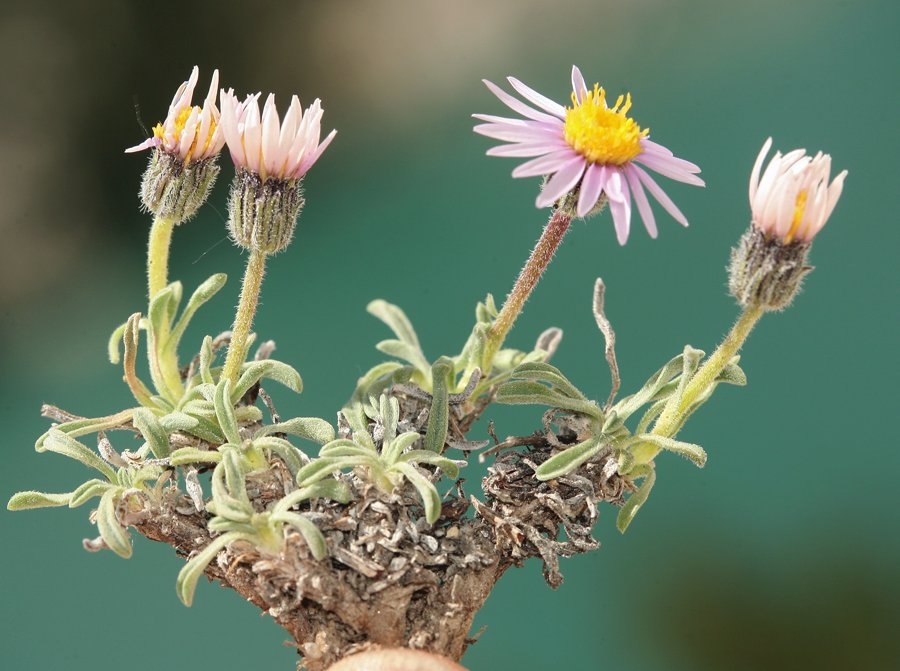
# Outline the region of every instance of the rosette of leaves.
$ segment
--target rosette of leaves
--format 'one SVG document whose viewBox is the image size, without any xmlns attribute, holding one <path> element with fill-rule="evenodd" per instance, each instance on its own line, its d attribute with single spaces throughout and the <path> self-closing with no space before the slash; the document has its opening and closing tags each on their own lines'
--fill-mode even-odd
<svg viewBox="0 0 900 671">
<path fill-rule="evenodd" d="M 178 311 L 182 298 L 182 284 L 175 281 L 152 298 L 146 318 L 137 312 L 113 333 L 109 346 L 110 362 L 123 364 L 123 379 L 140 405 L 105 417 L 81 419 L 62 423 L 55 428 L 76 437 L 99 431 L 127 427 L 131 423 L 137 428 L 139 423 L 149 427 L 156 439 L 155 444 L 160 450 L 165 441 L 161 438 L 177 431 L 196 437 L 213 444 L 220 444 L 227 440 L 215 410 L 219 367 L 214 367 L 215 351 L 213 338 L 205 337 L 199 355 L 183 376 L 177 358 L 179 344 L 191 320 L 201 306 L 210 300 L 224 286 L 225 274 L 217 274 L 204 281 L 191 296 L 180 315 Z M 279 361 L 266 359 L 244 363 L 240 377 L 231 390 L 229 399 L 239 422 L 243 424 L 258 422 L 263 416 L 258 407 L 240 404 L 247 392 L 262 379 L 271 379 L 279 382 L 296 392 L 302 391 L 302 379 L 295 369 Z M 146 331 L 149 368 L 152 388 L 147 386 L 136 372 L 141 329 Z M 41 452 L 46 433 L 36 441 L 36 449 Z M 118 344 L 121 339 L 123 347 L 121 352 Z"/>
<path fill-rule="evenodd" d="M 221 449 L 221 460 L 213 472 L 211 482 L 212 498 L 205 506 L 214 516 L 208 523 L 209 532 L 217 534 L 203 550 L 193 556 L 180 571 L 176 581 L 176 590 L 181 601 L 187 606 L 191 605 L 199 578 L 218 553 L 232 542 L 247 541 L 262 552 L 280 554 L 284 548 L 286 527 L 292 527 L 301 533 L 314 559 L 321 560 L 328 554 L 324 536 L 307 514 L 292 509 L 302 502 L 316 498 L 326 498 L 347 504 L 351 493 L 345 484 L 333 479 L 321 479 L 287 494 L 268 510 L 257 512 L 247 494 L 245 462 L 237 448 L 229 447 Z"/>
<path fill-rule="evenodd" d="M 221 462 L 225 451 L 232 448 L 241 456 L 243 467 L 248 473 L 268 468 L 272 456 L 278 456 L 294 476 L 309 459 L 305 453 L 280 435 L 291 435 L 323 445 L 336 438 L 334 428 L 325 420 L 312 417 L 300 417 L 273 424 L 257 426 L 251 433 L 242 428 L 241 418 L 231 399 L 234 395 L 230 380 L 223 379 L 214 388 L 212 405 L 216 426 L 221 430 L 225 442 L 217 449 L 203 449 L 196 447 L 184 447 L 173 451 L 169 457 L 168 463 L 173 466 L 195 466 L 205 464 L 217 464 Z"/>
<path fill-rule="evenodd" d="M 439 518 L 441 510 L 441 498 L 433 482 L 420 465 L 425 464 L 437 467 L 450 478 L 456 479 L 460 473 L 458 464 L 433 450 L 412 448 L 422 437 L 417 431 L 409 431 L 398 434 L 399 404 L 396 398 L 382 394 L 377 402 L 372 401 L 364 406 L 365 413 L 373 422 L 371 430 L 355 430 L 350 438 L 339 438 L 323 445 L 318 457 L 298 471 L 297 482 L 302 486 L 312 484 L 340 470 L 354 469 L 359 476 L 371 482 L 382 492 L 389 495 L 406 480 L 417 490 L 423 505 L 427 522 L 434 523 Z"/>
<path fill-rule="evenodd" d="M 613 379 L 613 391 L 603 407 L 586 396 L 555 367 L 538 362 L 520 364 L 511 372 L 510 379 L 498 388 L 496 402 L 511 404 L 537 404 L 556 410 L 556 415 L 571 416 L 580 421 L 567 422 L 567 426 L 577 428 L 575 441 L 546 460 L 535 471 L 535 478 L 544 481 L 565 476 L 605 450 L 616 456 L 618 473 L 634 481 L 642 480 L 620 511 L 617 520 L 617 527 L 624 532 L 639 509 L 647 499 L 655 482 L 655 462 L 636 458 L 635 454 L 640 446 L 649 444 L 684 456 L 700 468 L 706 464 L 707 454 L 699 445 L 674 439 L 686 419 L 710 397 L 719 383 L 746 385 L 746 378 L 735 357 L 709 386 L 682 412 L 680 420 L 666 436 L 653 431 L 653 424 L 669 404 L 680 405 L 686 385 L 697 370 L 704 353 L 689 346 L 660 369 L 635 393 L 614 403 L 614 397 L 619 385 L 618 369 L 614 351 L 614 333 L 603 312 L 603 284 L 599 279 L 595 288 L 594 314 L 607 342 L 606 352 Z M 627 428 L 625 421 L 646 405 L 645 410 L 633 431 Z"/>
<path fill-rule="evenodd" d="M 436 378 L 433 374 L 433 366 L 425 354 L 412 324 L 402 309 L 379 298 L 368 304 L 367 311 L 382 321 L 394 332 L 395 338 L 380 341 L 376 346 L 378 350 L 397 359 L 377 364 L 359 379 L 353 395 L 345 411 L 352 412 L 372 397 L 379 394 L 395 383 L 413 383 L 429 394 L 435 393 Z M 488 295 L 485 301 L 476 304 L 476 324 L 459 355 L 440 358 L 451 362 L 449 393 L 459 393 L 465 390 L 477 369 L 479 375 L 487 334 L 498 314 L 492 296 Z M 468 396 L 474 401 L 492 387 L 507 378 L 516 365 L 528 362 L 549 360 L 562 338 L 562 330 L 552 327 L 540 335 L 532 351 L 528 352 L 512 349 L 504 349 L 497 353 L 489 376 L 480 380 Z"/>
<path fill-rule="evenodd" d="M 163 468 L 152 460 L 144 460 L 150 447 L 147 443 L 134 455 L 124 458 L 115 452 L 104 436 L 100 441 L 102 458 L 72 436 L 52 428 L 42 446 L 46 451 L 55 452 L 76 460 L 100 473 L 104 477 L 90 479 L 70 493 L 48 493 L 33 491 L 15 493 L 6 506 L 11 511 L 60 506 L 77 507 L 96 497 L 101 498 L 92 519 L 96 522 L 100 536 L 98 541 L 85 541 L 85 548 L 93 550 L 106 546 L 124 559 L 132 555 L 131 540 L 127 528 L 128 514 L 139 514 L 144 506 L 144 496 L 152 496 L 153 486 L 164 473 Z"/>
</svg>

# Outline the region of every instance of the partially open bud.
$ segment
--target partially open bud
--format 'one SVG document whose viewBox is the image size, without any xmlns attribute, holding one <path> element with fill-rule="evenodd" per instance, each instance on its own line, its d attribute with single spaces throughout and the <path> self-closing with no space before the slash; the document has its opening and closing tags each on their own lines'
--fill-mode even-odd
<svg viewBox="0 0 900 671">
<path fill-rule="evenodd" d="M 152 136 L 139 145 L 126 149 L 126 153 L 154 149 L 149 165 L 143 177 L 140 194 L 144 207 L 158 217 L 180 223 L 192 217 L 207 198 L 219 171 L 216 160 L 224 144 L 224 137 L 219 127 L 219 112 L 214 102 L 219 80 L 218 70 L 214 71 L 209 91 L 202 107 L 190 105 L 199 74 L 196 65 L 189 79 L 180 86 L 174 97 L 165 121 L 154 127 Z"/>
<path fill-rule="evenodd" d="M 258 102 L 259 94 L 249 96 L 241 103 L 230 90 L 221 92 L 222 117 L 220 122 L 237 172 L 229 199 L 229 229 L 234 242 L 247 249 L 272 254 L 282 250 L 290 243 L 299 213 L 304 203 L 301 190 L 302 179 L 335 136 L 334 130 L 320 143 L 320 123 L 323 111 L 317 98 L 304 114 L 297 96 L 293 96 L 290 107 L 282 123 L 279 119 L 273 95 L 269 94 L 261 115 Z"/>
<path fill-rule="evenodd" d="M 729 273 L 729 290 L 743 307 L 754 305 L 770 311 L 785 309 L 798 292 L 803 278 L 813 268 L 807 264 L 808 251 L 814 237 L 822 228 L 833 210 L 840 195 L 847 172 L 842 170 L 829 185 L 831 157 L 820 152 L 813 157 L 807 156 L 804 149 L 798 149 L 783 155 L 777 151 L 760 179 L 762 164 L 772 144 L 770 137 L 764 144 L 752 171 L 749 193 L 752 215 L 752 225 L 732 251 Z"/>
</svg>

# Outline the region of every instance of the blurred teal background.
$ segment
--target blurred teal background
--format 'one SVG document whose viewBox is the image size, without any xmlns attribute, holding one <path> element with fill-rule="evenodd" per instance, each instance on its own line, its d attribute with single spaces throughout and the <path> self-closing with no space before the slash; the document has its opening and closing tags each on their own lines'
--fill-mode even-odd
<svg viewBox="0 0 900 671">
<path fill-rule="evenodd" d="M 510 339 L 525 348 L 545 326 L 560 325 L 567 335 L 554 362 L 587 392 L 606 397 L 608 377 L 590 307 L 593 280 L 604 276 L 626 394 L 687 343 L 710 351 L 738 313 L 725 290 L 727 255 L 748 222 L 747 178 L 759 148 L 769 134 L 779 149 L 825 150 L 850 173 L 841 202 L 812 250 L 816 268 L 793 309 L 765 318 L 743 352 L 748 388 L 724 388 L 680 434 L 707 447 L 711 459 L 703 472 L 671 454 L 660 457 L 657 488 L 625 537 L 614 530 L 614 510 L 605 510 L 596 529 L 601 551 L 563 562 L 567 582 L 555 592 L 544 586 L 537 563 L 506 574 L 475 623 L 487 629 L 462 662 L 473 669 L 889 669 L 900 668 L 900 540 L 897 441 L 890 429 L 897 405 L 898 93 L 900 5 L 891 0 L 544 2 L 534 0 L 460 1 L 105 3 L 4 3 L 0 28 L 3 81 L 0 223 L 0 352 L 5 461 L 0 480 L 3 499 L 20 489 L 70 491 L 88 473 L 76 463 L 31 448 L 48 423 L 38 415 L 42 401 L 85 415 L 105 415 L 130 403 L 120 372 L 105 361 L 106 338 L 114 327 L 143 306 L 145 241 L 149 224 L 135 197 L 146 158 L 121 153 L 144 138 L 132 109 L 135 94 L 148 126 L 161 119 L 177 85 L 199 64 L 203 92 L 214 66 L 237 92 L 274 91 L 283 109 L 292 93 L 323 100 L 325 129 L 339 128 L 337 139 L 306 180 L 307 203 L 293 245 L 270 264 L 255 330 L 279 343 L 278 356 L 300 368 L 307 388 L 300 398 L 272 387 L 280 412 L 332 418 L 361 373 L 380 359 L 372 346 L 388 332 L 363 309 L 380 296 L 404 307 L 431 357 L 457 352 L 470 328 L 476 299 L 506 294 L 548 215 L 532 207 L 538 180 L 511 180 L 515 160 L 484 157 L 489 142 L 471 132 L 473 112 L 501 114 L 506 110 L 479 82 L 511 74 L 564 103 L 573 62 L 612 93 L 631 91 L 634 117 L 660 142 L 702 167 L 707 189 L 663 182 L 692 224 L 685 230 L 658 210 L 661 237 L 651 241 L 636 221 L 627 247 L 617 247 L 608 213 L 574 226 Z M 297 658 L 279 627 L 228 591 L 203 583 L 191 610 L 178 603 L 173 584 L 181 563 L 169 548 L 138 538 L 132 560 L 83 552 L 80 539 L 95 535 L 84 508 L 0 514 L 2 534 L 0 656 L 6 669 L 292 669 Z M 215 271 L 227 271 L 231 282 L 195 322 L 186 344 L 229 327 L 242 267 L 241 255 L 224 236 L 224 197 L 232 170 L 226 155 L 219 185 L 200 218 L 176 230 L 172 272 L 191 288 Z M 491 410 L 500 435 L 531 433 L 538 420 L 524 408 Z M 474 492 L 480 471 L 471 465 L 467 489 Z"/>
</svg>

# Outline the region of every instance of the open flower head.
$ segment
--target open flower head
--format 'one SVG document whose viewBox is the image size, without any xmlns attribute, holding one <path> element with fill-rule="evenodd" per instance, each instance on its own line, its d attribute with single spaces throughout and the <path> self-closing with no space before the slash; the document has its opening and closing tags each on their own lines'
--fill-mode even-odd
<svg viewBox="0 0 900 671">
<path fill-rule="evenodd" d="M 829 185 L 832 157 L 819 151 L 814 157 L 806 156 L 806 149 L 796 149 L 783 155 L 777 151 L 760 177 L 763 163 L 772 145 L 772 138 L 767 138 L 754 164 L 750 180 L 749 193 L 753 225 L 770 238 L 775 238 L 786 244 L 792 242 L 809 243 L 825 224 L 840 197 L 847 171 L 840 172 Z"/>
<path fill-rule="evenodd" d="M 267 98 L 261 114 L 259 106 L 259 93 L 249 96 L 241 103 L 231 90 L 221 92 L 222 118 L 222 127 L 229 150 L 236 166 L 258 174 L 263 182 L 270 178 L 284 180 L 299 180 L 315 163 L 334 138 L 337 130 L 332 130 L 320 144 L 322 109 L 320 100 L 316 99 L 304 113 L 297 95 L 293 96 L 287 114 L 281 122 L 272 93 Z"/>
<path fill-rule="evenodd" d="M 165 121 L 156 125 L 153 129 L 153 135 L 140 144 L 125 150 L 128 154 L 150 148 L 157 148 L 170 155 L 178 157 L 186 165 L 216 156 L 222 148 L 225 140 L 219 125 L 219 111 L 216 106 L 215 99 L 218 90 L 219 76 L 218 70 L 214 70 L 208 93 L 201 107 L 192 105 L 193 92 L 199 77 L 199 67 L 195 66 L 188 81 L 182 83 L 172 101 Z"/>
<path fill-rule="evenodd" d="M 226 142 L 236 168 L 236 175 L 229 198 L 229 229 L 233 240 L 244 248 L 272 254 L 282 250 L 290 243 L 300 211 L 304 203 L 301 188 L 302 179 L 332 141 L 337 131 L 333 130 L 320 143 L 322 108 L 317 98 L 304 114 L 298 96 L 293 96 L 287 115 L 280 121 L 273 94 L 268 96 L 262 112 L 259 107 L 259 94 L 250 95 L 240 102 L 231 89 L 221 92 L 221 123 Z"/>
<path fill-rule="evenodd" d="M 632 105 L 630 94 L 619 96 L 611 108 L 608 103 L 605 90 L 596 84 L 589 90 L 579 69 L 573 65 L 571 107 L 564 107 L 540 94 L 513 77 L 508 78 L 509 83 L 530 105 L 523 102 L 486 80 L 485 84 L 504 104 L 525 118 L 510 118 L 479 114 L 473 116 L 485 122 L 474 127 L 475 132 L 507 143 L 487 150 L 489 155 L 532 158 L 519 166 L 512 173 L 514 177 L 547 176 L 547 180 L 536 202 L 537 207 L 548 207 L 569 197 L 577 216 L 586 217 L 608 201 L 620 245 L 625 244 L 629 234 L 633 198 L 649 235 L 656 238 L 657 228 L 646 191 L 650 192 L 670 215 L 686 227 L 687 219 L 646 170 L 648 169 L 678 181 L 700 186 L 705 184 L 697 175 L 701 170 L 692 163 L 674 156 L 667 148 L 649 139 L 649 129 L 643 129 L 628 114 Z"/>
</svg>

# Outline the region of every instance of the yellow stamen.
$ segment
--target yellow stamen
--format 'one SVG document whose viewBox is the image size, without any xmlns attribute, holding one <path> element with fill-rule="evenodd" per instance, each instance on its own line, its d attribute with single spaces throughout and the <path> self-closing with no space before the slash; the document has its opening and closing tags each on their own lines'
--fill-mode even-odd
<svg viewBox="0 0 900 671">
<path fill-rule="evenodd" d="M 804 189 L 798 193 L 796 198 L 794 212 L 790 228 L 784 237 L 784 242 L 789 243 L 797 232 L 804 215 L 808 197 L 808 191 Z"/>
<path fill-rule="evenodd" d="M 186 107 L 179 112 L 174 121 L 174 126 L 171 135 L 176 142 L 180 143 L 181 137 L 187 122 L 193 111 L 197 110 L 200 114 L 202 109 L 196 106 L 194 107 Z M 202 154 L 207 150 L 215 132 L 217 126 L 216 121 L 212 119 L 207 135 L 199 146 L 199 153 Z M 201 138 L 195 136 L 194 140 L 188 150 L 184 160 L 185 164 L 189 163 L 191 159 L 198 151 L 198 142 Z M 165 141 L 165 127 L 160 123 L 153 127 L 153 136 L 159 139 Z"/>
<path fill-rule="evenodd" d="M 615 104 L 612 108 L 607 107 L 605 90 L 596 83 L 592 92 L 585 92 L 580 103 L 573 92 L 572 97 L 573 106 L 566 111 L 564 134 L 566 142 L 577 152 L 593 163 L 620 166 L 626 164 L 642 152 L 640 139 L 648 135 L 650 129 L 642 129 L 627 113 L 631 107 L 630 94 L 618 97 Z"/>
</svg>

